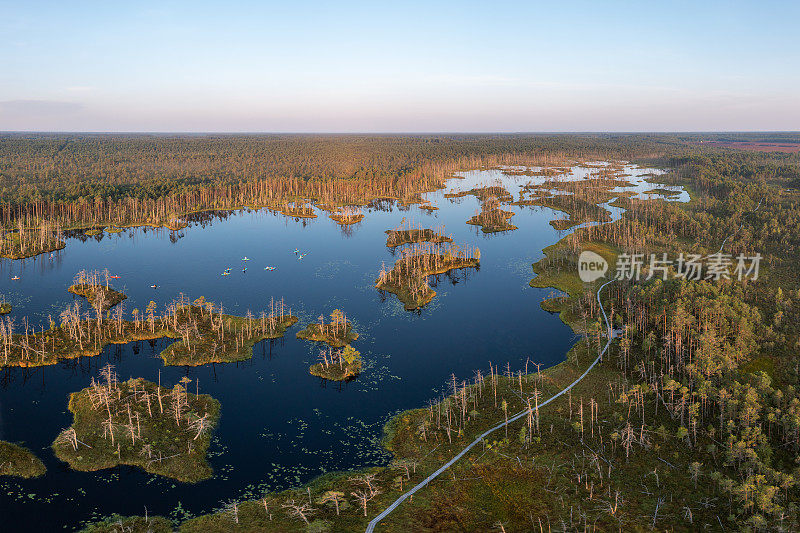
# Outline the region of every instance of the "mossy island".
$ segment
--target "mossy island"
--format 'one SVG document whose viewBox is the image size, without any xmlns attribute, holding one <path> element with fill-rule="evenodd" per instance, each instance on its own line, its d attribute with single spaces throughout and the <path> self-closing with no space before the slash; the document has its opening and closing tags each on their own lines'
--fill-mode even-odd
<svg viewBox="0 0 800 533">
<path fill-rule="evenodd" d="M 467 224 L 479 226 L 484 233 L 491 233 L 509 231 L 519 229 L 515 226 L 507 221 L 516 213 L 499 209 L 499 203 L 495 198 L 491 198 L 482 204 L 481 212 L 476 212 L 476 214 L 466 222 Z"/>
<path fill-rule="evenodd" d="M 443 194 L 445 198 L 452 199 L 459 198 L 471 195 L 476 196 L 482 203 L 492 198 L 496 199 L 503 202 L 509 202 L 513 200 L 512 196 L 504 187 L 497 185 L 477 187 L 469 190 Z"/>
<path fill-rule="evenodd" d="M 107 269 L 102 272 L 81 270 L 75 277 L 72 285 L 68 288 L 68 292 L 86 298 L 92 308 L 103 311 L 105 311 L 127 299 L 127 295 L 115 289 L 110 285 L 109 281 L 112 277 Z"/>
<path fill-rule="evenodd" d="M 377 289 L 395 294 L 404 305 L 406 310 L 419 309 L 431 301 L 436 295 L 436 291 L 431 288 L 428 282 L 428 276 L 445 273 L 451 270 L 470 267 L 475 268 L 479 267 L 480 259 L 480 249 L 467 247 L 462 248 L 448 243 L 416 243 L 411 246 L 401 250 L 402 257 L 398 259 L 392 269 L 387 271 L 383 265 L 375 286 Z"/>
<path fill-rule="evenodd" d="M 70 395 L 69 409 L 73 414 L 73 425 L 61 432 L 52 444 L 55 455 L 75 470 L 94 471 L 122 465 L 136 466 L 148 472 L 186 482 L 197 482 L 210 477 L 213 471 L 205 459 L 212 432 L 220 417 L 220 403 L 209 395 L 188 393 L 187 388 L 191 380 L 184 378 L 170 389 L 140 378 L 119 382 L 113 365 L 106 365 L 101 372 L 101 380 L 93 380 L 89 387 Z"/>
<path fill-rule="evenodd" d="M 359 207 L 344 206 L 334 213 L 329 215 L 330 218 L 339 224 L 343 226 L 355 224 L 361 221 L 365 217 Z"/>
<path fill-rule="evenodd" d="M 349 344 L 342 349 L 338 350 L 329 349 L 320 351 L 320 362 L 310 366 L 309 371 L 311 374 L 325 379 L 336 381 L 347 381 L 352 379 L 360 374 L 362 367 L 362 360 L 360 352 L 356 350 Z"/>
<path fill-rule="evenodd" d="M 19 445 L 4 441 L 0 441 L 0 476 L 11 476 L 25 478 L 32 478 L 41 476 L 45 474 L 46 469 L 42 461 L 29 450 Z"/>
<path fill-rule="evenodd" d="M 319 323 L 311 323 L 304 329 L 297 333 L 297 338 L 314 341 L 324 342 L 335 348 L 339 348 L 349 344 L 357 339 L 360 336 L 352 330 L 352 325 L 341 310 L 335 308 L 330 315 L 330 322 L 326 324 L 324 315 L 320 315 L 319 319 Z"/>
<path fill-rule="evenodd" d="M 44 222 L 39 228 L 21 228 L 15 231 L 0 232 L 0 258 L 6 258 L 15 260 L 33 257 L 45 253 L 50 253 L 65 248 L 66 244 L 62 239 L 62 230 L 60 226 Z"/>
<path fill-rule="evenodd" d="M 222 309 L 200 297 L 191 304 L 185 299 L 175 303 L 168 309 L 170 337 L 174 337 L 176 332 L 181 340 L 169 346 L 160 354 L 166 365 L 178 365 L 197 366 L 210 363 L 222 363 L 243 361 L 251 358 L 253 345 L 262 340 L 279 338 L 283 336 L 288 328 L 295 324 L 298 320 L 285 305 L 283 301 L 270 300 L 270 312 L 262 312 L 256 317 L 250 311 L 243 317 L 224 314 Z"/>
<path fill-rule="evenodd" d="M 395 248 L 403 245 L 422 242 L 443 243 L 453 243 L 453 238 L 444 235 L 444 226 L 433 228 L 420 228 L 422 227 L 412 228 L 404 218 L 402 223 L 394 229 L 386 230 L 387 238 L 386 246 L 390 248 Z"/>
<path fill-rule="evenodd" d="M 253 345 L 261 340 L 281 337 L 297 320 L 282 301 L 271 300 L 269 312 L 263 311 L 256 317 L 249 310 L 246 316 L 240 317 L 224 314 L 222 309 L 201 297 L 192 302 L 182 295 L 181 298 L 168 305 L 164 314 L 160 316 L 155 313 L 157 304 L 151 301 L 144 311 L 132 310 L 132 320 L 123 319 L 123 307 L 118 307 L 107 316 L 102 311 L 93 318 L 76 302 L 61 313 L 59 326 L 51 319 L 51 328 L 37 333 L 15 334 L 7 328 L 0 330 L 0 366 L 32 367 L 50 365 L 66 359 L 98 355 L 106 345 L 161 338 L 165 337 L 179 339 L 160 354 L 166 365 L 196 366 L 211 363 L 233 362 L 251 359 Z"/>
</svg>

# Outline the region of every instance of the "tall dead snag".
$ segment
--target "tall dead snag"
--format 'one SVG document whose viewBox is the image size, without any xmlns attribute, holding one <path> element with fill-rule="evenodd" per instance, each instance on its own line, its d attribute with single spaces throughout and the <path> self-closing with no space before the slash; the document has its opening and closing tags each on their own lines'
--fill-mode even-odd
<svg viewBox="0 0 800 533">
<path fill-rule="evenodd" d="M 290 518 L 299 518 L 306 524 L 310 523 L 309 522 L 308 518 L 312 515 L 315 510 L 309 503 L 301 503 L 293 499 L 291 499 L 281 505 L 286 510 L 287 514 Z"/>
</svg>

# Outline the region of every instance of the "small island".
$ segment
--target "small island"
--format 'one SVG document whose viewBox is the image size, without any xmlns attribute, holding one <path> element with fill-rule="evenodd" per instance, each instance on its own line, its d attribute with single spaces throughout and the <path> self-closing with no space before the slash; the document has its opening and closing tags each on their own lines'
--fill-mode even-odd
<svg viewBox="0 0 800 533">
<path fill-rule="evenodd" d="M 158 316 L 155 312 L 157 304 L 152 301 L 142 313 L 137 309 L 132 310 L 132 320 L 124 320 L 122 307 L 118 307 L 108 318 L 102 311 L 96 318 L 85 318 L 78 301 L 60 314 L 60 326 L 52 321 L 50 329 L 35 333 L 11 333 L 8 329 L 0 330 L 0 366 L 34 367 L 55 364 L 62 360 L 98 355 L 106 345 L 156 339 L 164 337 L 178 339 L 160 354 L 166 365 L 198 366 L 203 364 L 240 361 L 252 358 L 252 345 L 261 340 L 281 337 L 297 320 L 285 306 L 283 300 L 270 302 L 270 311 L 256 316 L 249 312 L 243 317 L 224 314 L 222 309 L 201 297 L 192 302 L 183 296 L 178 300 L 168 305 L 165 314 Z"/>
<path fill-rule="evenodd" d="M 490 186 L 476 187 L 470 190 L 444 194 L 444 198 L 452 199 L 459 198 L 471 195 L 476 196 L 480 201 L 484 202 L 492 198 L 504 202 L 509 202 L 513 200 L 512 196 L 504 187 L 497 185 Z"/>
<path fill-rule="evenodd" d="M 390 248 L 395 248 L 407 244 L 424 242 L 441 243 L 449 243 L 453 242 L 453 238 L 444 235 L 444 227 L 430 228 L 412 228 L 404 219 L 400 226 L 390 230 L 386 230 L 387 238 L 386 246 Z"/>
<path fill-rule="evenodd" d="M 0 303 L 0 316 L 5 315 L 11 313 L 12 309 L 12 304 L 8 302 L 4 301 L 3 301 L 1 302 Z"/>
<path fill-rule="evenodd" d="M 93 471 L 124 465 L 136 466 L 148 472 L 186 482 L 197 482 L 211 477 L 212 470 L 205 458 L 212 432 L 220 417 L 220 403 L 209 395 L 188 393 L 187 387 L 191 380 L 184 378 L 170 389 L 137 377 L 120 383 L 113 366 L 107 364 L 101 371 L 101 380 L 92 380 L 91 386 L 70 395 L 69 411 L 73 413 L 73 424 L 59 434 L 52 445 L 55 455 L 77 471 Z"/>
<path fill-rule="evenodd" d="M 310 366 L 309 371 L 311 374 L 325 379 L 336 381 L 346 381 L 354 378 L 360 374 L 362 367 L 361 353 L 348 344 L 343 349 L 335 351 L 331 349 L 327 351 L 321 349 L 320 356 L 320 362 Z"/>
<path fill-rule="evenodd" d="M 47 471 L 41 460 L 26 448 L 15 444 L 4 441 L 0 441 L 0 476 L 10 476 L 26 478 L 32 478 L 41 476 Z"/>
<path fill-rule="evenodd" d="M 345 226 L 355 224 L 361 221 L 364 217 L 364 216 L 360 208 L 354 207 L 346 206 L 341 208 L 336 212 L 329 215 L 329 217 L 340 225 Z"/>
<path fill-rule="evenodd" d="M 402 250 L 402 257 L 397 260 L 393 268 L 387 271 L 383 266 L 375 285 L 377 289 L 395 294 L 404 305 L 406 310 L 413 310 L 421 308 L 432 300 L 437 292 L 431 288 L 428 282 L 428 276 L 445 273 L 451 270 L 470 267 L 477 268 L 480 262 L 480 250 L 476 247 L 473 252 L 469 247 L 461 248 L 455 245 L 443 244 L 417 243 L 411 247 Z"/>
<path fill-rule="evenodd" d="M 336 309 L 330 313 L 331 321 L 326 324 L 324 315 L 320 315 L 319 319 L 319 323 L 311 323 L 303 330 L 297 332 L 297 338 L 321 342 L 324 342 L 335 348 L 339 348 L 349 344 L 357 339 L 359 335 L 352 330 L 352 325 L 341 310 Z"/>
<path fill-rule="evenodd" d="M 109 279 L 112 277 L 107 269 L 102 272 L 94 271 L 89 272 L 82 270 L 75 277 L 72 285 L 68 288 L 68 292 L 86 298 L 89 303 L 95 310 L 106 311 L 126 299 L 128 296 L 110 286 Z"/>
<path fill-rule="evenodd" d="M 467 224 L 480 226 L 483 233 L 492 233 L 516 230 L 517 226 L 507 222 L 515 213 L 499 209 L 499 203 L 495 198 L 491 198 L 482 204 L 481 211 L 476 213 L 473 217 L 466 222 Z"/>
<path fill-rule="evenodd" d="M 170 334 L 164 336 L 177 337 L 181 340 L 169 346 L 160 354 L 166 365 L 198 366 L 202 364 L 235 362 L 247 360 L 252 357 L 252 347 L 261 340 L 279 338 L 285 334 L 286 330 L 299 320 L 285 306 L 283 300 L 270 302 L 270 313 L 262 312 L 258 317 L 249 312 L 243 317 L 223 314 L 221 308 L 215 313 L 215 305 L 201 297 L 190 304 L 186 301 L 176 303 L 168 309 Z"/>
</svg>

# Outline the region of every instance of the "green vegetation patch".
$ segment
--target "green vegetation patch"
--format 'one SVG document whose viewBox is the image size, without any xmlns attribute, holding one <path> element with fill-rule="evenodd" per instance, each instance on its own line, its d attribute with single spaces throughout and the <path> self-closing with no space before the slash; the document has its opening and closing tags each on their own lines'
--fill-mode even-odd
<svg viewBox="0 0 800 533">
<path fill-rule="evenodd" d="M 103 382 L 93 381 L 91 386 L 70 395 L 69 411 L 73 413 L 73 424 L 58 435 L 52 446 L 56 456 L 76 470 L 91 471 L 114 467 L 121 464 L 139 467 L 150 473 L 156 474 L 186 482 L 196 482 L 211 477 L 212 471 L 205 458 L 212 432 L 220 417 L 220 403 L 208 395 L 187 393 L 188 377 L 169 389 L 136 377 L 119 383 L 112 366 L 108 365 L 102 369 Z"/>
<path fill-rule="evenodd" d="M 108 517 L 104 520 L 87 525 L 80 533 L 172 533 L 174 528 L 171 522 L 165 518 L 159 516 L 151 517 L 143 517 L 139 516 L 125 517 L 116 514 Z"/>
<path fill-rule="evenodd" d="M 606 243 L 591 241 L 581 242 L 581 249 L 577 252 L 573 250 L 570 243 L 573 237 L 567 236 L 559 242 L 544 249 L 545 257 L 531 266 L 537 276 L 530 281 L 529 286 L 536 288 L 553 288 L 567 293 L 567 297 L 561 296 L 542 301 L 541 307 L 548 312 L 558 312 L 561 320 L 576 331 L 580 331 L 584 329 L 578 307 L 578 301 L 581 296 L 594 290 L 594 287 L 613 276 L 613 272 L 607 273 L 605 278 L 591 284 L 583 283 L 578 274 L 578 256 L 581 251 L 592 251 L 605 259 L 612 269 L 615 263 L 618 252 L 616 248 Z"/>
<path fill-rule="evenodd" d="M 248 313 L 245 318 L 221 313 L 221 309 L 214 313 L 215 305 L 201 297 L 194 301 L 192 305 L 178 305 L 168 314 L 171 322 L 167 323 L 171 336 L 181 338 L 178 342 L 171 344 L 160 354 L 166 365 L 182 365 L 195 366 L 212 363 L 222 363 L 249 360 L 252 356 L 252 347 L 261 340 L 279 338 L 283 336 L 288 328 L 295 324 L 299 319 L 284 310 L 282 302 L 279 309 L 274 309 L 268 314 L 262 312 L 258 317 Z"/>
<path fill-rule="evenodd" d="M 499 202 L 494 199 L 490 199 L 483 203 L 481 211 L 468 220 L 467 224 L 480 226 L 483 233 L 491 233 L 509 231 L 519 229 L 514 225 L 507 221 L 516 214 L 515 213 L 499 209 Z"/>
<path fill-rule="evenodd" d="M 478 268 L 480 263 L 480 250 L 476 248 L 473 252 L 468 248 L 462 249 L 454 245 L 444 244 L 416 243 L 395 264 L 391 270 L 382 269 L 375 285 L 377 289 L 395 294 L 404 305 L 406 310 L 412 310 L 420 308 L 430 302 L 436 296 L 436 291 L 429 286 L 427 278 L 432 275 L 444 273 L 454 269 L 467 268 Z"/>
<path fill-rule="evenodd" d="M 314 341 L 324 342 L 335 348 L 343 347 L 358 339 L 359 335 L 353 331 L 351 322 L 347 319 L 345 315 L 341 310 L 336 309 L 330 313 L 330 322 L 326 324 L 324 321 L 324 314 L 319 317 L 320 323 L 311 323 L 304 329 L 297 333 L 297 338 Z"/>
<path fill-rule="evenodd" d="M 21 446 L 0 440 L 0 476 L 12 476 L 26 478 L 32 478 L 41 476 L 45 474 L 46 468 L 40 459 L 27 449 Z"/>
<path fill-rule="evenodd" d="M 540 206 L 563 212 L 569 215 L 569 221 L 573 226 L 588 222 L 609 222 L 611 217 L 608 211 L 599 205 L 619 196 L 619 194 L 603 194 L 598 197 L 593 197 L 590 201 L 580 196 L 574 195 L 561 194 L 553 196 L 539 196 L 517 201 L 512 205 L 527 206 Z"/>
<path fill-rule="evenodd" d="M 345 226 L 355 224 L 363 220 L 364 216 L 360 209 L 349 206 L 344 206 L 336 212 L 329 215 L 330 218 L 340 225 Z"/>
<path fill-rule="evenodd" d="M 502 202 L 509 202 L 513 200 L 512 196 L 504 187 L 498 186 L 485 186 L 483 187 L 476 187 L 470 190 L 453 193 L 445 193 L 443 197 L 453 199 L 473 195 L 477 197 L 481 202 L 485 202 L 491 198 L 493 198 Z"/>
<path fill-rule="evenodd" d="M 11 313 L 12 309 L 12 304 L 8 302 L 0 302 L 0 316 L 5 315 Z"/>
<path fill-rule="evenodd" d="M 37 333 L 4 335 L 0 344 L 0 366 L 34 367 L 55 364 L 61 360 L 98 355 L 106 345 L 168 337 L 178 339 L 160 354 L 166 365 L 196 366 L 211 363 L 243 361 L 252 357 L 252 346 L 261 340 L 281 337 L 297 320 L 282 302 L 271 302 L 269 314 L 262 312 L 258 317 L 248 313 L 245 318 L 224 314 L 220 308 L 200 297 L 190 304 L 186 297 L 168 305 L 165 314 L 159 316 L 155 314 L 156 303 L 151 301 L 144 313 L 134 308 L 131 321 L 123 319 L 121 310 L 109 318 L 84 319 L 80 307 L 76 305 L 65 310 L 60 317 L 60 326 L 52 322 L 50 329 Z"/>
<path fill-rule="evenodd" d="M 335 381 L 346 381 L 354 378 L 361 373 L 362 365 L 361 353 L 348 344 L 342 350 L 330 351 L 326 352 L 322 351 L 320 357 L 323 361 L 310 366 L 309 372 L 313 375 Z"/>
<path fill-rule="evenodd" d="M 125 294 L 116 290 L 110 285 L 109 280 L 111 277 L 107 269 L 103 272 L 82 270 L 75 277 L 72 285 L 68 288 L 68 292 L 86 298 L 89 303 L 97 312 L 101 313 L 120 303 L 128 297 Z"/>
<path fill-rule="evenodd" d="M 407 244 L 423 242 L 442 243 L 448 243 L 453 242 L 453 239 L 442 234 L 438 229 L 424 228 L 419 228 L 415 229 L 395 229 L 386 231 L 387 237 L 386 246 L 390 248 L 398 247 Z"/>
<path fill-rule="evenodd" d="M 669 196 L 676 196 L 681 194 L 680 192 L 662 188 L 656 188 L 644 192 L 644 194 L 654 195 Z"/>
<path fill-rule="evenodd" d="M 85 297 L 92 307 L 98 309 L 107 310 L 126 299 L 127 295 L 110 287 L 100 285 L 80 284 L 76 284 L 68 287 L 68 292 L 80 296 Z"/>
</svg>

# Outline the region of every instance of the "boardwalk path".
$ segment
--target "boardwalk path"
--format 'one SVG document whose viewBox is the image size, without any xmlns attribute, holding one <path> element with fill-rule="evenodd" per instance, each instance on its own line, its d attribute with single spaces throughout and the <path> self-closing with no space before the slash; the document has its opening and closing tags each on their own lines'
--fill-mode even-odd
<svg viewBox="0 0 800 533">
<path fill-rule="evenodd" d="M 507 422 L 501 423 L 491 428 L 483 433 L 468 445 L 459 453 L 420 483 L 402 495 L 382 512 L 370 521 L 366 529 L 366 533 L 372 533 L 378 523 L 409 497 L 425 486 L 455 463 L 488 435 L 504 426 L 508 423 L 513 422 L 527 415 L 531 411 L 526 409 L 509 418 Z M 601 285 L 597 292 L 597 299 L 601 309 L 608 333 L 608 340 L 598 356 L 585 371 L 582 375 L 565 388 L 538 406 L 542 408 L 571 389 L 577 384 L 601 361 L 602 357 L 606 352 L 612 340 L 612 330 L 600 298 L 601 290 L 615 280 L 613 279 Z M 743 218 L 739 227 L 723 241 L 717 253 L 721 253 L 728 240 L 741 230 L 745 222 Z M 755 209 L 751 214 L 756 212 L 762 205 L 763 197 Z"/>
<path fill-rule="evenodd" d="M 499 424 L 489 429 L 480 435 L 453 458 L 438 469 L 424 480 L 402 495 L 381 513 L 371 520 L 366 529 L 366 533 L 372 533 L 379 522 L 387 516 L 406 499 L 424 487 L 456 462 L 491 433 L 527 415 L 531 411 L 527 409 L 514 415 L 505 422 Z M 574 381 L 562 390 L 539 405 L 540 409 L 567 392 L 582 380 L 600 361 L 610 345 L 612 338 L 612 332 L 607 316 L 600 299 L 602 289 L 614 281 L 613 279 L 601 285 L 597 292 L 597 299 L 601 309 L 608 333 L 608 340 L 600 353 L 587 369 Z"/>
</svg>

